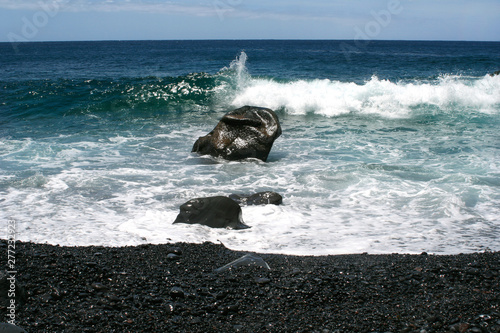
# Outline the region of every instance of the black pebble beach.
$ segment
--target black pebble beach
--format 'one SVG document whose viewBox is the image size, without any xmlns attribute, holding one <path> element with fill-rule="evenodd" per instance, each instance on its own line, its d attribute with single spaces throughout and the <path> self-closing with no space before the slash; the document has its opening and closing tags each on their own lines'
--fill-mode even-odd
<svg viewBox="0 0 500 333">
<path fill-rule="evenodd" d="M 404 254 L 376 255 L 363 254 L 322 256 L 300 256 L 256 254 L 271 267 L 244 266 L 218 273 L 213 271 L 248 253 L 229 250 L 220 243 L 145 245 L 130 247 L 68 247 L 16 242 L 16 279 L 20 304 L 16 310 L 16 324 L 28 332 L 301 332 L 500 332 L 500 251 L 458 255 Z M 7 242 L 2 240 L 0 258 L 7 264 Z M 2 312 L 8 310 L 2 303 Z"/>
</svg>

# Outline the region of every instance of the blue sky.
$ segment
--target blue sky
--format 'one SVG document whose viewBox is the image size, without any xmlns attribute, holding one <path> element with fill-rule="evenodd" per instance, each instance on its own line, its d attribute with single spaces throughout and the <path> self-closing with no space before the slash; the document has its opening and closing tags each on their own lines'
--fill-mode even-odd
<svg viewBox="0 0 500 333">
<path fill-rule="evenodd" d="M 385 39 L 408 40 L 477 40 L 500 41 L 500 0 L 309 0 L 305 1 L 291 0 L 172 0 L 168 1 L 152 0 L 0 0 L 0 41 L 112 40 L 199 39 Z"/>
</svg>

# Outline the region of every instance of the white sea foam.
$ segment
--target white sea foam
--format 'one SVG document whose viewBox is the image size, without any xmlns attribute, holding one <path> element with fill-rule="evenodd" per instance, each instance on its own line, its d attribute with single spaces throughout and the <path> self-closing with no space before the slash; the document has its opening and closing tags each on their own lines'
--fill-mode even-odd
<svg viewBox="0 0 500 333">
<path fill-rule="evenodd" d="M 350 113 L 367 114 L 374 114 L 390 118 L 405 118 L 410 116 L 413 111 L 424 106 L 435 106 L 442 112 L 453 112 L 457 109 L 472 108 L 477 111 L 487 113 L 497 113 L 500 102 L 500 76 L 492 77 L 488 75 L 482 78 L 465 78 L 458 76 L 445 75 L 438 80 L 431 82 L 416 81 L 412 82 L 393 82 L 373 77 L 363 84 L 326 80 L 297 80 L 284 83 L 269 79 L 256 78 L 246 79 L 239 90 L 231 101 L 233 105 L 251 105 L 259 101 L 259 105 L 276 110 L 285 109 L 289 114 L 300 115 L 311 113 L 332 117 Z"/>
<path fill-rule="evenodd" d="M 25 179 L 22 184 L 13 182 L 3 190 L 0 217 L 3 223 L 11 218 L 17 222 L 18 239 L 64 245 L 99 245 L 114 246 L 174 242 L 221 242 L 232 249 L 289 254 L 383 253 L 392 252 L 417 253 L 423 251 L 441 253 L 476 251 L 489 247 L 495 249 L 500 248 L 497 226 L 500 214 L 498 188 L 487 179 L 481 181 L 464 173 L 451 175 L 445 170 L 454 163 L 465 161 L 464 168 L 484 168 L 492 176 L 497 169 L 491 169 L 489 164 L 498 162 L 487 157 L 465 160 L 459 156 L 439 160 L 440 165 L 404 163 L 407 150 L 390 148 L 393 138 L 377 139 L 377 145 L 362 137 L 339 135 L 343 142 L 339 145 L 328 137 L 312 139 L 308 131 L 296 138 L 286 134 L 292 128 L 284 124 L 284 138 L 278 140 L 273 149 L 284 154 L 265 163 L 257 161 L 227 162 L 189 154 L 189 139 L 203 132 L 202 128 L 194 127 L 181 131 L 162 127 L 169 135 L 158 134 L 149 137 L 104 139 L 100 145 L 85 144 L 90 149 L 85 155 L 77 154 L 70 159 L 64 154 L 53 155 L 54 162 L 59 165 L 67 164 L 65 169 L 45 174 L 39 172 Z M 195 197 L 236 193 L 251 193 L 264 190 L 274 190 L 284 195 L 284 206 L 243 207 L 243 220 L 253 228 L 240 231 L 210 228 L 197 225 L 172 224 L 182 203 Z M 432 161 L 433 152 L 425 149 L 425 137 L 406 148 L 410 151 L 418 151 Z M 362 156 L 378 159 L 378 163 L 363 163 Z M 112 150 L 119 150 L 120 156 L 127 155 L 128 159 L 115 159 Z M 399 139 L 403 142 L 414 132 L 403 133 Z M 147 149 L 161 143 L 164 149 Z M 4 227 L 0 237 L 6 237 Z"/>
</svg>

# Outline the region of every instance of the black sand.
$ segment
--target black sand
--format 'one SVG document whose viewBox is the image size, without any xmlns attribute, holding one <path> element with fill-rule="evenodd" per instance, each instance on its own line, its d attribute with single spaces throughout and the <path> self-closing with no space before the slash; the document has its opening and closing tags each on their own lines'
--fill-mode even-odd
<svg viewBox="0 0 500 333">
<path fill-rule="evenodd" d="M 311 257 L 259 254 L 272 268 L 243 267 L 222 273 L 213 273 L 216 269 L 246 254 L 230 250 L 219 244 L 173 244 L 115 248 L 99 247 L 64 247 L 18 242 L 16 246 L 16 280 L 26 293 L 25 303 L 16 308 L 16 324 L 30 332 L 319 332 L 500 332 L 500 252 L 492 252 L 444 256 L 430 255 L 369 255 L 365 254 Z M 0 259 L 7 264 L 7 244 L 2 240 Z M 2 314 L 7 310 L 2 304 Z"/>
</svg>

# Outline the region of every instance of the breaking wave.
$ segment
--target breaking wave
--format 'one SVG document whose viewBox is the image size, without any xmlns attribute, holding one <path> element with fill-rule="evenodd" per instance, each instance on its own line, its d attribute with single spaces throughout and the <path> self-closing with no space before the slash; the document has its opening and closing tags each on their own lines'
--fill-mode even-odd
<svg viewBox="0 0 500 333">
<path fill-rule="evenodd" d="M 287 114 L 296 115 L 314 114 L 329 117 L 334 117 L 348 114 L 373 115 L 390 118 L 407 118 L 425 113 L 468 114 L 473 113 L 496 114 L 500 108 L 500 76 L 469 77 L 445 74 L 438 77 L 425 80 L 419 79 L 394 82 L 374 76 L 363 84 L 325 79 L 305 80 L 301 79 L 285 80 L 277 78 L 251 76 L 246 66 L 247 56 L 243 51 L 232 63 L 215 74 L 203 73 L 193 73 L 176 77 L 155 77 L 110 79 L 23 81 L 6 82 L 2 84 L 7 92 L 15 90 L 16 94 L 6 94 L 3 105 L 9 112 L 4 113 L 4 121 L 15 119 L 54 118 L 71 115 L 92 115 L 105 113 L 116 114 L 130 118 L 227 109 L 247 105 L 256 105 L 282 111 Z"/>
<path fill-rule="evenodd" d="M 277 110 L 281 109 L 290 114 L 297 115 L 302 115 L 310 113 L 332 117 L 351 113 L 364 114 L 375 114 L 384 117 L 394 118 L 411 117 L 414 113 L 429 112 L 468 112 L 472 110 L 483 113 L 497 113 L 500 106 L 500 75 L 492 76 L 488 75 L 479 78 L 450 75 L 441 75 L 436 79 L 393 82 L 373 76 L 370 80 L 362 84 L 329 80 L 296 80 L 285 82 L 267 78 L 251 78 L 245 71 L 240 69 L 238 73 L 238 89 L 230 103 L 236 106 L 240 105 L 255 104 Z M 246 61 L 246 57 L 240 56 L 240 60 Z M 241 68 L 240 62 L 235 68 Z"/>
</svg>

